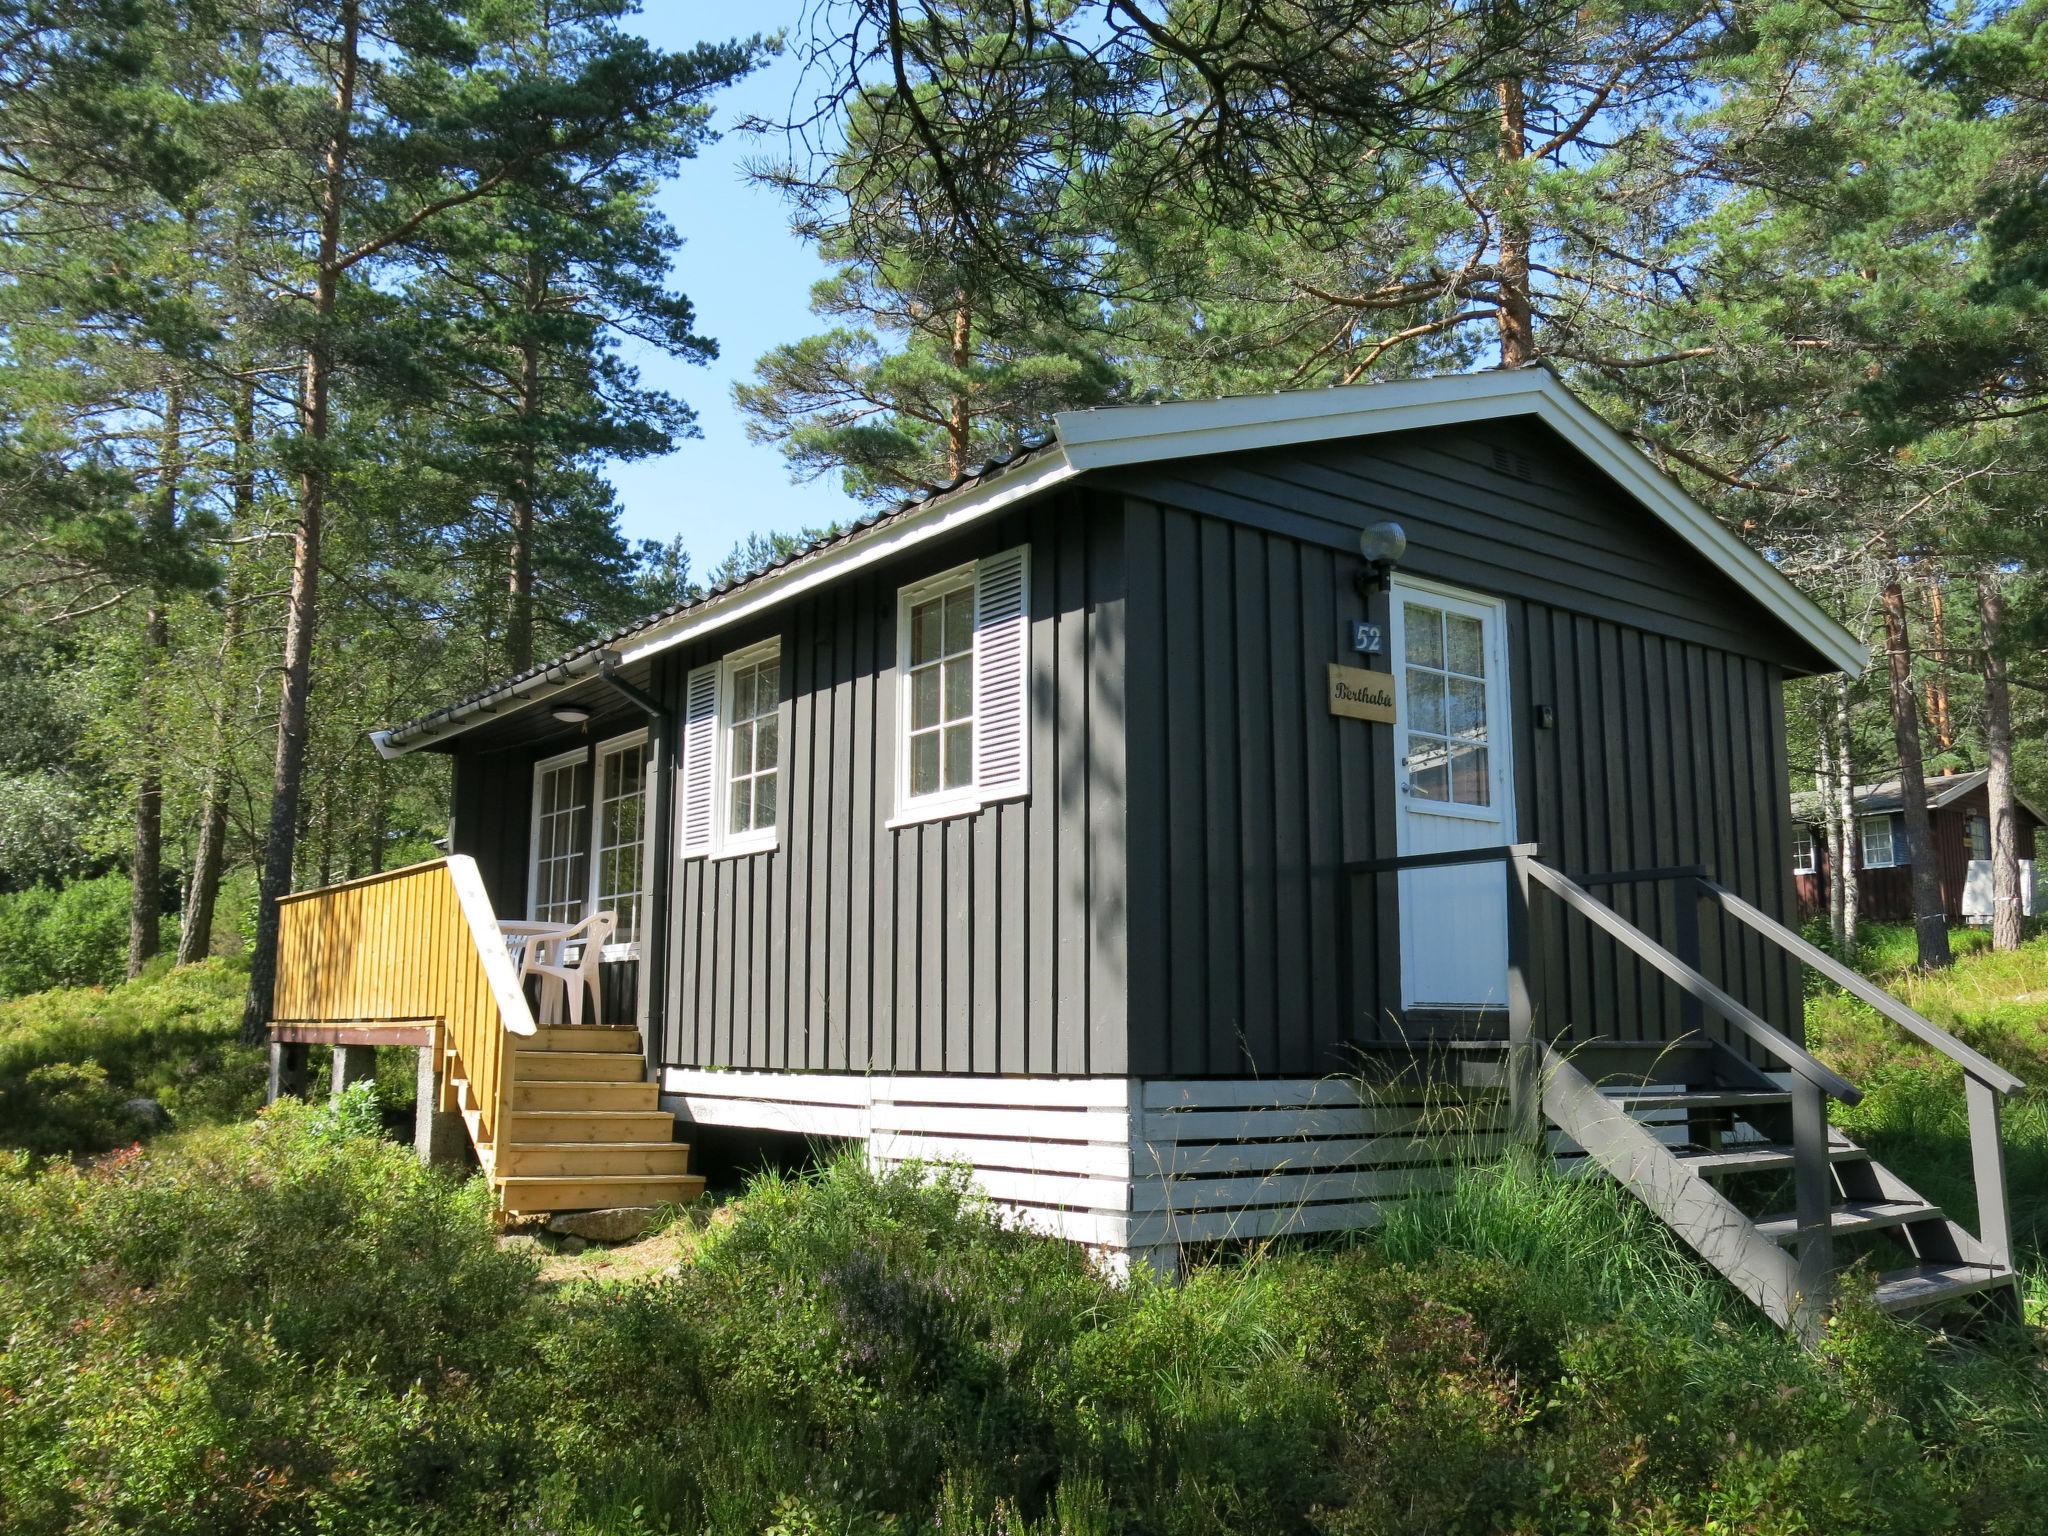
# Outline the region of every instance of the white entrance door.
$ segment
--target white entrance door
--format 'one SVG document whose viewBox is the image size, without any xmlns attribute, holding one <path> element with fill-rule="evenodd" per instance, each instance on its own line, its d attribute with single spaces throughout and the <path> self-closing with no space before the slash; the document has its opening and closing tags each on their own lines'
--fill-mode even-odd
<svg viewBox="0 0 2048 1536">
<path fill-rule="evenodd" d="M 1505 609 L 1499 601 L 1397 576 L 1392 586 L 1390 645 L 1397 685 L 1397 722 L 1393 732 L 1397 797 L 1397 850 L 1404 855 L 1503 845 L 1515 841 Z M 1507 948 L 1505 874 L 1501 863 L 1488 861 L 1472 865 L 1404 872 L 1398 877 L 1404 1003 L 1410 1007 L 1502 1007 L 1506 1001 Z"/>
</svg>

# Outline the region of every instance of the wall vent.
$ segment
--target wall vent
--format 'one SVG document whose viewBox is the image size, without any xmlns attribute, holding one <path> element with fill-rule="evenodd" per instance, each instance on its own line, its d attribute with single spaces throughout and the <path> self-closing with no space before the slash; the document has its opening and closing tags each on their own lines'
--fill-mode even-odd
<svg viewBox="0 0 2048 1536">
<path fill-rule="evenodd" d="M 1496 472 L 1509 477 L 1525 481 L 1534 481 L 1536 477 L 1528 459 L 1520 453 L 1496 446 L 1491 450 L 1492 466 Z"/>
</svg>

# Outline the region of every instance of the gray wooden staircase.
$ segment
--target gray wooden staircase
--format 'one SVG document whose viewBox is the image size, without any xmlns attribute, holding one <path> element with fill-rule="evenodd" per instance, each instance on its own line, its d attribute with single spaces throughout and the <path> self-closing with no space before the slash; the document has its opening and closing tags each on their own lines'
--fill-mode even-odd
<svg viewBox="0 0 2048 1536">
<path fill-rule="evenodd" d="M 1852 1262 L 1872 1269 L 1877 1303 L 1891 1312 L 1932 1315 L 1966 1302 L 2018 1312 L 2018 1297 L 2000 1130 L 2002 1100 L 2023 1086 L 2019 1079 L 1692 865 L 1572 878 L 1543 862 L 1534 844 L 1372 860 L 1348 868 L 1379 877 L 1404 869 L 1499 861 L 1506 877 L 1509 957 L 1506 1037 L 1498 1052 L 1517 1139 L 1534 1145 L 1547 1122 L 1659 1216 L 1686 1243 L 1777 1322 L 1811 1340 L 1819 1335 L 1834 1300 L 1839 1273 Z M 1825 977 L 1961 1068 L 1967 1094 L 1976 1212 L 1974 1233 L 1828 1123 L 1827 1101 L 1856 1104 L 1861 1091 L 1709 978 L 1701 969 L 1700 914 L 1703 907 Z M 1680 1026 L 1668 1041 L 1618 1039 L 1614 1018 L 1576 1042 L 1570 1019 L 1543 1018 L 1531 906 L 1538 893 L 1554 903 L 1553 911 L 1614 944 L 1678 990 Z M 1668 946 L 1636 926 L 1586 888 L 1651 883 L 1669 888 L 1674 939 Z"/>
<path fill-rule="evenodd" d="M 1541 1102 L 1545 1118 L 1661 1217 L 1689 1246 L 1783 1327 L 1801 1327 L 1812 1300 L 1825 1304 L 1826 1286 L 1813 1296 L 1798 1255 L 1806 1231 L 1796 1191 L 1804 1152 L 1794 1120 L 1794 1096 L 1728 1048 L 1703 1036 L 1660 1045 L 1592 1040 L 1565 1050 L 1541 1045 Z M 1874 1270 L 1876 1304 L 1894 1313 L 1922 1313 L 1989 1292 L 2009 1306 L 2016 1280 L 2008 1262 L 1837 1129 L 1827 1130 L 1822 1159 L 1830 1273 L 1852 1254 Z"/>
</svg>

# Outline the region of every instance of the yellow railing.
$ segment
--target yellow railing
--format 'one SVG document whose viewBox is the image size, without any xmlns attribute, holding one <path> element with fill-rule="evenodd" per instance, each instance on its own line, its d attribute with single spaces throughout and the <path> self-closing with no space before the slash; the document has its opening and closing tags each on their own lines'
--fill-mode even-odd
<svg viewBox="0 0 2048 1536">
<path fill-rule="evenodd" d="M 273 1024 L 437 1023 L 469 1086 L 469 1106 L 479 1117 L 476 1138 L 480 1149 L 492 1142 L 512 1092 L 512 1035 L 532 1035 L 535 1025 L 473 859 L 456 855 L 284 898 L 280 901 L 278 967 L 273 996 Z M 443 1075 L 443 1109 L 454 1109 L 452 1073 Z"/>
</svg>

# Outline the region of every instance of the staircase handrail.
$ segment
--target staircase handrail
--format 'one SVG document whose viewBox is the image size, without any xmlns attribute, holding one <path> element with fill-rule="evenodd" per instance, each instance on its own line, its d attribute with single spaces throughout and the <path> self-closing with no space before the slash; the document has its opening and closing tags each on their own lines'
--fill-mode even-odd
<svg viewBox="0 0 2048 1536">
<path fill-rule="evenodd" d="M 1916 1038 L 1954 1060 L 1964 1071 L 1998 1092 L 2008 1096 L 2025 1086 L 2023 1080 L 2000 1066 L 1745 899 L 1711 880 L 1699 877 L 1698 887 L 1738 920 L 1770 940 Z"/>
<path fill-rule="evenodd" d="M 1862 1099 L 1862 1091 L 1710 980 L 1705 975 L 1595 897 L 1568 876 L 1532 856 L 1516 856 L 1515 863 L 1569 908 L 1618 941 L 1622 946 L 1771 1053 L 1808 1084 L 1845 1103 L 1854 1105 Z"/>
<path fill-rule="evenodd" d="M 470 1085 L 479 1144 L 493 1140 L 511 1096 L 514 1055 L 508 1036 L 532 1036 L 537 1029 L 473 857 L 456 854 L 280 898 L 279 963 L 271 1013 L 275 1022 L 368 1022 L 418 1018 L 437 1020 Z"/>
</svg>

